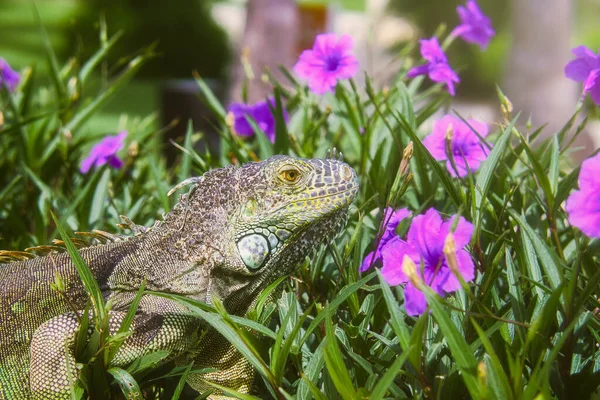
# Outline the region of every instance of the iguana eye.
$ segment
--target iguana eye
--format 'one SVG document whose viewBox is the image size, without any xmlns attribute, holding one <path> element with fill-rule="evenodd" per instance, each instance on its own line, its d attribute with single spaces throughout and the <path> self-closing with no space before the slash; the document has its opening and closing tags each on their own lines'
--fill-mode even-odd
<svg viewBox="0 0 600 400">
<path fill-rule="evenodd" d="M 281 172 L 281 176 L 285 182 L 293 183 L 296 182 L 300 177 L 300 173 L 298 170 L 292 169 L 286 169 Z"/>
</svg>

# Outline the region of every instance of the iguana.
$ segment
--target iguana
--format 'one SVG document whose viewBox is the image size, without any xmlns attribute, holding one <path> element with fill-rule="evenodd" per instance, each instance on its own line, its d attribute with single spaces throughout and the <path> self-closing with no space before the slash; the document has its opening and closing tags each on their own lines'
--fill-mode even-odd
<svg viewBox="0 0 600 400">
<path fill-rule="evenodd" d="M 264 288 L 278 278 L 290 274 L 318 246 L 331 240 L 342 227 L 350 205 L 358 190 L 358 181 L 354 170 L 335 156 L 324 159 L 303 159 L 286 156 L 274 156 L 264 161 L 214 170 L 184 182 L 193 184 L 192 188 L 161 221 L 146 229 L 130 224 L 137 234 L 121 240 L 79 249 L 106 298 L 113 304 L 109 317 L 111 328 L 117 330 L 144 278 L 147 290 L 178 294 L 208 303 L 219 297 L 229 314 L 244 315 Z M 79 321 L 73 307 L 83 311 L 88 299 L 69 253 L 54 252 L 44 256 L 0 265 L 0 399 L 51 398 L 69 398 L 75 365 L 74 346 Z M 172 359 L 195 360 L 194 367 L 212 367 L 218 370 L 207 375 L 189 375 L 187 382 L 196 390 L 206 390 L 206 379 L 248 393 L 253 379 L 253 368 L 226 340 L 191 313 L 181 303 L 151 294 L 144 294 L 131 327 L 133 333 L 122 345 L 113 361 L 114 365 L 125 366 L 138 357 L 160 350 L 169 350 Z M 57 272 L 64 282 L 67 299 L 51 288 Z"/>
</svg>

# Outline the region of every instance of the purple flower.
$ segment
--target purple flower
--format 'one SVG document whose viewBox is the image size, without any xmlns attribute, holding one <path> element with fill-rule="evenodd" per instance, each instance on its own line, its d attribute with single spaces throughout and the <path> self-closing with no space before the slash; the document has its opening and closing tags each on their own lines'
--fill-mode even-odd
<svg viewBox="0 0 600 400">
<path fill-rule="evenodd" d="M 0 88 L 5 84 L 11 92 L 15 89 L 19 82 L 20 78 L 20 74 L 12 69 L 8 63 L 4 59 L 0 57 Z"/>
<path fill-rule="evenodd" d="M 405 300 L 405 308 L 408 315 L 419 315 L 425 311 L 427 304 L 424 294 L 412 285 L 402 269 L 402 262 L 405 255 L 411 258 L 417 267 L 417 273 L 424 283 L 431 287 L 434 291 L 443 296 L 448 293 L 456 291 L 461 287 L 460 282 L 450 269 L 443 251 L 445 240 L 453 224 L 454 219 L 444 222 L 436 209 L 430 209 L 424 214 L 414 217 L 405 241 L 397 237 L 388 242 L 381 252 L 383 261 L 382 275 L 388 284 L 395 285 L 406 283 L 404 292 Z M 475 275 L 475 267 L 470 255 L 464 248 L 469 243 L 473 230 L 473 225 L 460 216 L 456 229 L 453 233 L 456 244 L 458 268 L 464 280 L 469 281 L 473 280 Z"/>
<path fill-rule="evenodd" d="M 584 46 L 579 46 L 571 50 L 572 52 L 577 58 L 569 63 L 565 66 L 565 76 L 577 82 L 584 82 L 583 91 L 584 97 L 588 92 L 596 105 L 600 105 L 600 56 L 597 55 L 588 48 Z"/>
<path fill-rule="evenodd" d="M 350 78 L 355 75 L 358 70 L 358 61 L 352 52 L 353 42 L 352 37 L 348 35 L 339 36 L 333 33 L 317 35 L 312 50 L 304 50 L 301 54 L 298 61 L 294 67 L 294 71 L 301 77 L 308 80 L 309 89 L 316 94 L 322 94 L 334 90 L 338 80 Z"/>
<path fill-rule="evenodd" d="M 489 154 L 488 148 L 484 146 L 477 134 L 483 137 L 487 136 L 488 132 L 487 124 L 475 120 L 467 119 L 468 124 L 464 122 L 459 118 L 449 115 L 447 115 L 434 123 L 433 132 L 422 141 L 424 145 L 436 160 L 448 160 L 446 164 L 448 170 L 453 177 L 463 177 L 467 175 L 468 171 L 475 171 L 486 158 Z M 457 171 L 453 167 L 451 161 L 448 159 L 446 151 L 446 136 L 450 129 L 452 133 L 451 145 L 452 151 L 452 155 Z M 471 127 L 478 133 L 474 133 Z"/>
<path fill-rule="evenodd" d="M 91 168 L 93 166 L 97 168 L 108 163 L 112 168 L 120 169 L 123 165 L 123 162 L 115 154 L 124 147 L 124 139 L 127 134 L 127 131 L 123 131 L 113 136 L 107 136 L 102 139 L 102 141 L 93 146 L 87 158 L 84 159 L 81 164 L 80 171 L 83 174 L 87 173 Z"/>
<path fill-rule="evenodd" d="M 438 83 L 444 83 L 448 86 L 448 91 L 453 97 L 455 93 L 454 83 L 459 83 L 460 80 L 458 76 L 449 65 L 447 58 L 440 46 L 436 37 L 432 37 L 430 40 L 424 39 L 420 40 L 421 46 L 420 52 L 421 52 L 422 57 L 428 62 L 424 64 L 410 69 L 407 74 L 407 77 L 411 78 L 420 75 L 428 75 L 431 80 Z"/>
<path fill-rule="evenodd" d="M 490 40 L 495 34 L 495 32 L 492 27 L 490 18 L 483 14 L 475 0 L 467 0 L 466 7 L 462 6 L 457 6 L 457 12 L 461 21 L 461 23 L 452 31 L 451 35 L 462 37 L 466 42 L 478 44 L 484 51 L 488 45 Z"/>
<path fill-rule="evenodd" d="M 392 239 L 396 236 L 395 231 L 399 223 L 404 219 L 410 215 L 410 211 L 405 208 L 399 209 L 395 211 L 390 207 L 385 209 L 382 223 L 386 224 L 385 229 L 381 237 L 381 239 L 376 250 L 371 252 L 366 255 L 359 269 L 360 273 L 366 271 L 372 264 L 381 259 L 381 249 Z"/>
<path fill-rule="evenodd" d="M 568 198 L 566 202 L 566 209 L 570 224 L 578 228 L 588 236 L 593 237 L 600 238 L 600 153 L 586 160 L 582 163 L 579 177 L 579 190 L 572 193 Z"/>
<path fill-rule="evenodd" d="M 254 105 L 249 105 L 241 103 L 232 103 L 228 110 L 233 114 L 235 119 L 234 124 L 234 129 L 235 133 L 241 136 L 253 136 L 255 132 L 245 116 L 253 118 L 258 126 L 266 135 L 273 144 L 275 140 L 275 132 L 276 124 L 274 115 L 271 111 L 271 107 L 275 110 L 275 102 L 274 98 L 269 98 L 268 100 L 255 103 Z M 289 118 L 285 109 L 283 109 L 284 120 L 287 122 Z"/>
</svg>

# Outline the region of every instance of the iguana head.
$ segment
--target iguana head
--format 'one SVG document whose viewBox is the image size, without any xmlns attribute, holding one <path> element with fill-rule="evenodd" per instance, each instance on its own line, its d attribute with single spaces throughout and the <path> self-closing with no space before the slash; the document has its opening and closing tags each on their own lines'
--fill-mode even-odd
<svg viewBox="0 0 600 400">
<path fill-rule="evenodd" d="M 189 194 L 185 196 L 164 221 L 169 227 L 161 231 L 175 232 L 173 256 L 195 261 L 195 267 L 178 273 L 171 277 L 161 277 L 165 290 L 197 295 L 207 301 L 216 296 L 224 301 L 230 312 L 243 312 L 241 308 L 249 306 L 255 296 L 268 284 L 279 277 L 289 274 L 303 262 L 319 246 L 328 242 L 340 231 L 350 205 L 358 191 L 358 181 L 354 170 L 342 161 L 334 157 L 323 159 L 303 159 L 286 156 L 275 156 L 263 161 L 246 164 L 238 168 L 230 167 L 215 170 L 184 182 L 196 184 Z"/>
<path fill-rule="evenodd" d="M 358 181 L 354 170 L 342 161 L 334 159 L 302 159 L 285 156 L 274 156 L 263 162 L 245 165 L 238 171 L 242 181 L 252 182 L 252 188 L 230 220 L 238 255 L 249 274 L 264 274 L 281 276 L 291 272 L 316 247 L 331 240 L 341 227 L 349 205 L 353 200 L 358 190 Z"/>
</svg>

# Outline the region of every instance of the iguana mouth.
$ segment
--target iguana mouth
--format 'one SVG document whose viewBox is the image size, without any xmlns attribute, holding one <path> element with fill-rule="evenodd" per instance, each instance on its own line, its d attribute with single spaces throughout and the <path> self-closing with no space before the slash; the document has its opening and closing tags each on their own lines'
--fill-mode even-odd
<svg viewBox="0 0 600 400">
<path fill-rule="evenodd" d="M 311 197 L 304 199 L 292 201 L 288 203 L 282 205 L 272 210 L 272 212 L 278 212 L 287 207 L 291 204 L 295 204 L 300 203 L 321 199 L 333 197 L 347 193 L 353 191 L 358 191 L 360 185 L 356 184 L 350 188 L 340 191 L 334 193 Z M 354 199 L 354 196 L 348 196 L 347 199 L 349 200 L 345 206 L 351 204 Z M 336 209 L 331 211 L 336 211 Z"/>
</svg>

